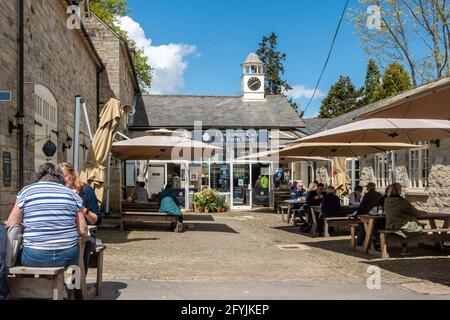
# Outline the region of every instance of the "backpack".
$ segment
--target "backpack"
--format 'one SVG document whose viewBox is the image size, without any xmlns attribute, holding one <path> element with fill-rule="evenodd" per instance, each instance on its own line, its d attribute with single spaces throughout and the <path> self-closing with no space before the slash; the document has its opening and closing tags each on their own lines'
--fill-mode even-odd
<svg viewBox="0 0 450 320">
<path fill-rule="evenodd" d="M 20 251 L 22 247 L 23 235 L 24 229 L 23 225 L 17 225 L 7 229 L 7 238 L 6 251 L 5 264 L 7 268 L 11 268 L 16 266 L 18 256 Z"/>
</svg>

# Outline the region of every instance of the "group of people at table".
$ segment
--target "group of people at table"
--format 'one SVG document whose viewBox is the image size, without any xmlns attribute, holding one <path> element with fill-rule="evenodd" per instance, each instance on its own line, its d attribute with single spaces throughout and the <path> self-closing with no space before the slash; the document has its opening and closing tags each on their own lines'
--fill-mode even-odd
<svg viewBox="0 0 450 320">
<path fill-rule="evenodd" d="M 291 188 L 291 200 L 297 200 L 306 199 L 306 203 L 294 205 L 295 213 L 293 219 L 300 220 L 301 224 L 300 228 L 302 232 L 307 232 L 311 229 L 311 224 L 304 221 L 301 217 L 308 213 L 310 207 L 320 207 L 321 215 L 324 218 L 330 218 L 346 216 L 356 217 L 375 213 L 384 215 L 386 219 L 377 223 L 372 241 L 378 251 L 380 247 L 380 241 L 378 230 L 388 229 L 397 232 L 403 236 L 407 236 L 410 233 L 415 233 L 422 232 L 423 229 L 416 217 L 428 214 L 418 210 L 406 199 L 402 196 L 403 192 L 402 187 L 399 183 L 395 183 L 387 187 L 384 195 L 376 191 L 376 185 L 372 182 L 367 184 L 365 194 L 363 187 L 357 186 L 348 198 L 349 208 L 354 212 L 349 215 L 342 212 L 341 200 L 336 194 L 336 189 L 332 186 L 325 187 L 322 183 L 315 182 L 310 185 L 307 191 L 300 182 L 295 181 Z M 358 229 L 357 245 L 361 246 L 364 242 L 366 235 L 364 224 L 360 223 Z M 410 254 L 405 245 L 402 250 L 402 255 L 408 255 Z"/>
</svg>

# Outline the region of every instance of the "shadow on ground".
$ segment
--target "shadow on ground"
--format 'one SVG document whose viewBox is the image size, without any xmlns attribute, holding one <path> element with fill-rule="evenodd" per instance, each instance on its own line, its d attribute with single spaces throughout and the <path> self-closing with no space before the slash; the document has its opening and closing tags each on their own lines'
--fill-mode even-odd
<svg viewBox="0 0 450 320">
<path fill-rule="evenodd" d="M 185 222 L 191 221 L 208 222 L 212 222 L 216 221 L 214 219 L 211 215 L 205 215 L 191 214 L 182 215 Z"/>
<path fill-rule="evenodd" d="M 422 257 L 418 258 L 398 259 L 394 259 L 385 261 L 381 260 L 368 262 L 365 263 L 378 266 L 382 269 L 407 277 L 412 277 L 444 285 L 450 287 L 450 275 L 448 272 L 450 269 L 450 260 L 447 255 L 446 257 L 438 257 L 428 258 Z"/>
<path fill-rule="evenodd" d="M 159 238 L 154 238 L 150 237 L 142 238 L 129 238 L 130 231 L 126 231 L 122 232 L 118 231 L 113 231 L 109 230 L 107 231 L 99 230 L 97 233 L 97 239 L 101 239 L 103 243 L 114 244 L 118 244 L 135 242 L 146 241 L 157 241 L 161 239 Z"/>
<path fill-rule="evenodd" d="M 193 229 L 189 228 L 186 232 L 207 232 L 226 233 L 239 234 L 239 233 L 227 225 L 226 224 L 212 223 L 188 223 L 188 225 Z"/>
<path fill-rule="evenodd" d="M 121 290 L 125 289 L 129 286 L 127 284 L 120 282 L 105 281 L 104 283 L 103 281 L 103 295 L 96 299 L 99 300 L 117 300 L 121 295 L 120 289 Z"/>
</svg>

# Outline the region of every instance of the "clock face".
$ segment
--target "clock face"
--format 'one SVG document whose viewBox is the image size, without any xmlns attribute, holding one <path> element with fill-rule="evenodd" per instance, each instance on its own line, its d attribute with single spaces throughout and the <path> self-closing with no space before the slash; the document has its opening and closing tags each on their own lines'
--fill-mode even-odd
<svg viewBox="0 0 450 320">
<path fill-rule="evenodd" d="M 248 82 L 248 86 L 251 90 L 256 91 L 260 89 L 261 87 L 261 83 L 260 79 L 256 77 L 251 77 Z"/>
</svg>

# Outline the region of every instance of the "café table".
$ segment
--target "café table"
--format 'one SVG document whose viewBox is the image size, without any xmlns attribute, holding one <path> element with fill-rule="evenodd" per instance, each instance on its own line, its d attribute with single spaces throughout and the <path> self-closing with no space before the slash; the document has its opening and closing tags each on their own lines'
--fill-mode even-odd
<svg viewBox="0 0 450 320">
<path fill-rule="evenodd" d="M 377 255 L 382 254 L 374 250 L 375 249 L 372 238 L 374 234 L 375 230 L 375 226 L 378 222 L 382 222 L 386 223 L 386 218 L 385 214 L 376 214 L 370 215 L 363 215 L 359 217 L 361 221 L 364 225 L 366 235 L 363 247 L 364 253 L 376 253 Z M 429 214 L 424 214 L 417 217 L 417 221 L 428 221 L 432 229 L 437 229 L 436 221 L 442 221 L 443 223 L 442 229 L 448 229 L 450 226 L 450 214 L 432 213 L 427 213 Z"/>
</svg>

